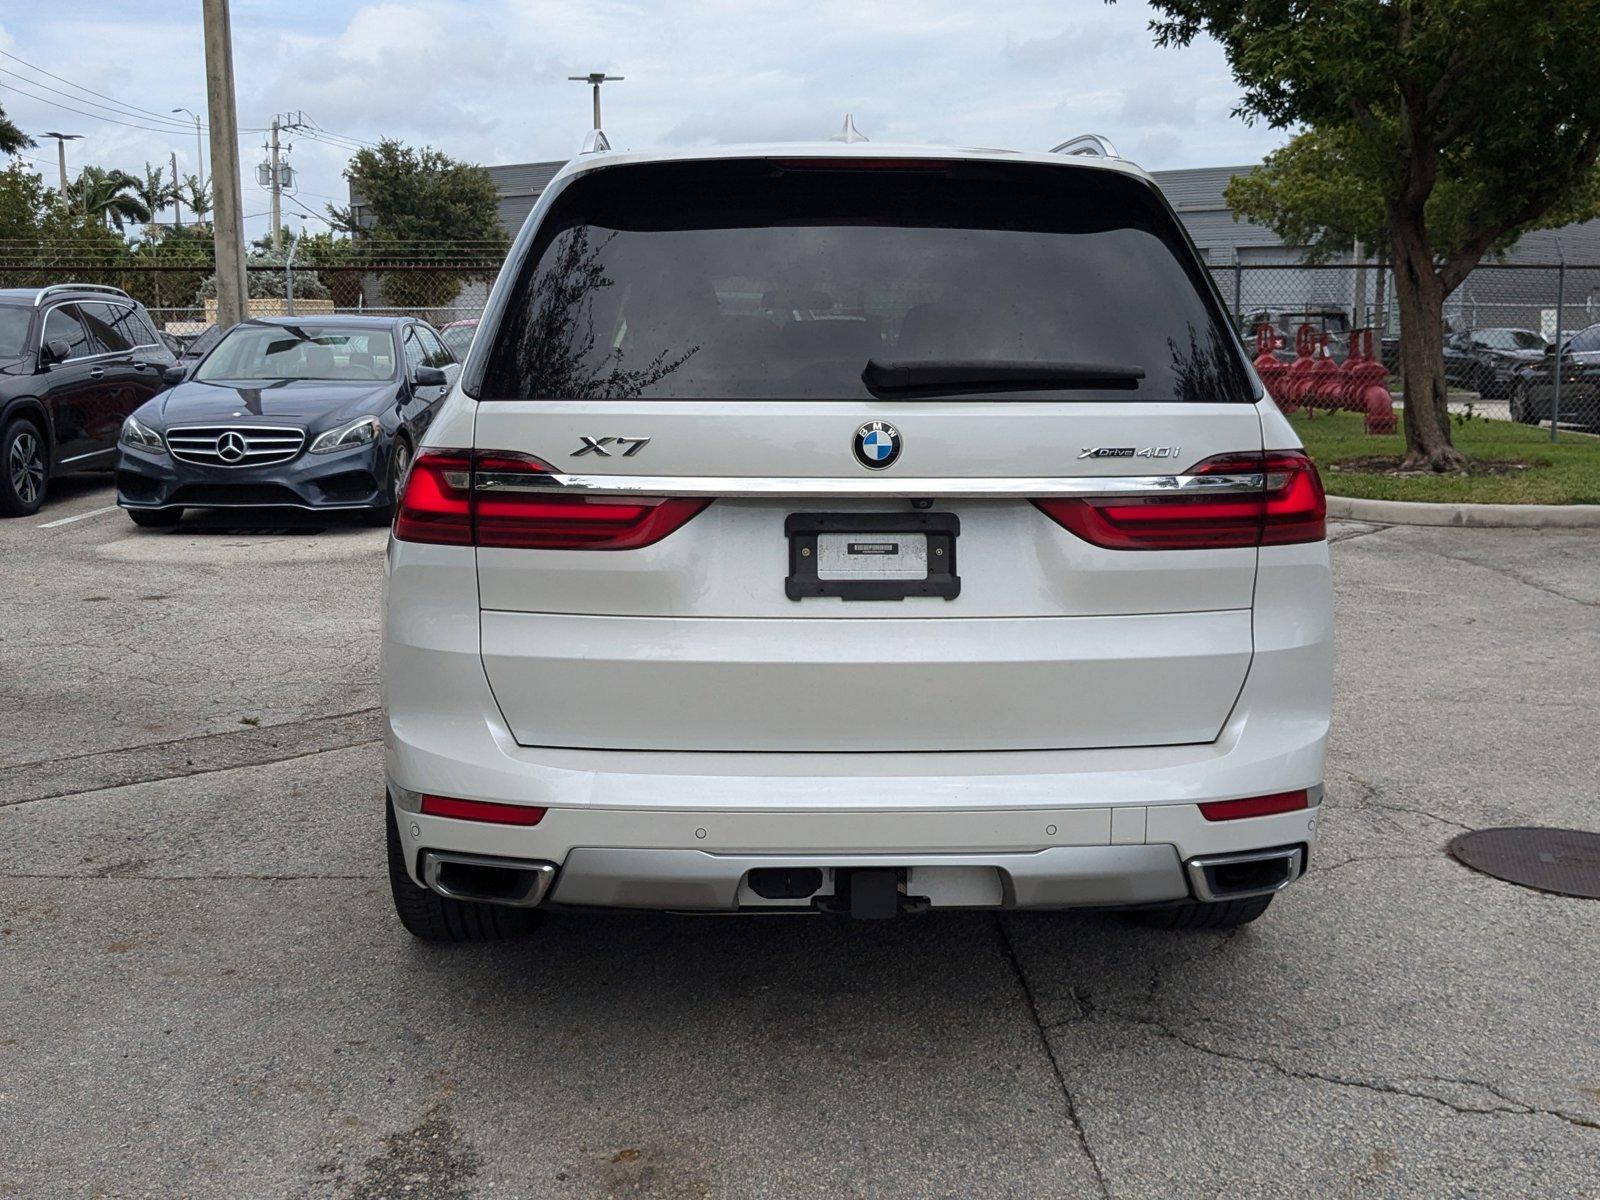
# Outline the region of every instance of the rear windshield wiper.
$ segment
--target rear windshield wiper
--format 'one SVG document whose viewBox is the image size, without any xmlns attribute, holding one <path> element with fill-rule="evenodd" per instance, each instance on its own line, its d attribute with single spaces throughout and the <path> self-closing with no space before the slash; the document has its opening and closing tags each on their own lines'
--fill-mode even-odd
<svg viewBox="0 0 1600 1200">
<path fill-rule="evenodd" d="M 1145 375 L 1144 368 L 1120 364 L 1068 361 L 942 360 L 869 360 L 861 377 L 873 393 L 958 393 L 981 391 L 1104 389 L 1133 390 Z"/>
</svg>

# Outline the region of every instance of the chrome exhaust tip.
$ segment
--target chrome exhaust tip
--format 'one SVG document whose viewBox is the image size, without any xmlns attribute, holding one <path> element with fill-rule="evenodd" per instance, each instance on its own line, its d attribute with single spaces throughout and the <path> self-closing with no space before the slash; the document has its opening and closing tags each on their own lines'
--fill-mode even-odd
<svg viewBox="0 0 1600 1200">
<path fill-rule="evenodd" d="M 446 898 L 514 907 L 535 907 L 543 900 L 556 874 L 556 866 L 552 863 L 469 854 L 424 850 L 421 857 L 420 872 L 423 882 L 429 889 Z"/>
<path fill-rule="evenodd" d="M 1189 880 L 1197 899 L 1203 902 L 1215 902 L 1276 893 L 1298 879 L 1304 870 L 1304 847 L 1296 846 L 1220 855 L 1198 857 L 1185 864 Z"/>
</svg>

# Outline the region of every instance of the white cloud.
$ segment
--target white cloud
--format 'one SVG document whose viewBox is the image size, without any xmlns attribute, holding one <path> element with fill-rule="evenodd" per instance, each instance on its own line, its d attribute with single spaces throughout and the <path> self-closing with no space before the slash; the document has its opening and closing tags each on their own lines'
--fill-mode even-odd
<svg viewBox="0 0 1600 1200">
<path fill-rule="evenodd" d="M 302 110 L 329 129 L 371 141 L 385 135 L 435 146 L 459 158 L 490 163 L 564 157 L 575 150 L 588 124 L 588 92 L 565 77 L 603 68 L 627 78 L 604 89 L 606 122 L 613 145 L 635 147 L 829 136 L 848 110 L 873 139 L 1042 148 L 1090 128 L 1153 168 L 1251 161 L 1284 140 L 1278 131 L 1247 127 L 1229 114 L 1238 97 L 1218 46 L 1157 50 L 1147 30 L 1148 8 L 1131 0 L 1108 6 L 1096 0 L 1021 0 L 978 7 L 965 0 L 704 0 L 700 3 L 588 0 L 234 0 L 237 101 L 242 126 L 262 126 L 274 111 Z M 166 0 L 45 6 L 0 20 L 0 47 L 94 89 L 163 114 L 176 105 L 203 107 L 204 79 L 198 8 Z M 0 87 L 0 104 L 30 131 L 63 126 L 90 136 L 72 147 L 72 159 L 138 167 L 177 151 L 182 171 L 193 170 L 193 135 L 123 128 L 53 108 Z M 343 197 L 345 152 L 296 134 L 293 159 L 302 176 L 302 202 L 320 213 L 324 196 Z M 253 178 L 261 134 L 242 134 L 246 213 L 268 207 Z"/>
</svg>

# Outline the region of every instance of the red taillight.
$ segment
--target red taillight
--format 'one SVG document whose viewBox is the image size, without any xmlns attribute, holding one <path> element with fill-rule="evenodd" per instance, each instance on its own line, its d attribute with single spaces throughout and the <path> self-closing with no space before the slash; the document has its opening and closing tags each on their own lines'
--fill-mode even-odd
<svg viewBox="0 0 1600 1200">
<path fill-rule="evenodd" d="M 549 472 L 549 466 L 532 457 L 496 452 L 479 452 L 476 461 L 474 496 L 476 544 L 485 547 L 612 550 L 634 549 L 655 543 L 685 524 L 708 505 L 710 500 L 677 498 L 599 497 L 516 490 L 518 480 Z"/>
<path fill-rule="evenodd" d="M 1263 474 L 1265 486 L 1259 491 L 1213 495 L 1200 493 L 1127 498 L 1079 498 L 1035 500 L 1034 504 L 1064 528 L 1094 545 L 1118 550 L 1144 550 L 1243 547 L 1317 541 L 1325 537 L 1326 502 L 1316 467 L 1301 450 L 1217 455 L 1198 464 L 1186 474 L 1201 476 Z"/>
<path fill-rule="evenodd" d="M 547 810 L 541 807 L 478 801 L 425 794 L 421 797 L 421 810 L 424 814 L 465 820 L 522 826 L 533 826 L 539 824 Z"/>
<path fill-rule="evenodd" d="M 551 470 L 548 464 L 530 456 L 498 451 L 446 451 L 421 454 L 412 466 L 396 520 L 394 535 L 398 540 L 500 548 L 618 550 L 646 547 L 674 532 L 711 503 L 706 499 L 569 495 L 546 489 L 524 490 L 528 481 Z"/>
<path fill-rule="evenodd" d="M 1264 455 L 1267 478 L 1267 492 L 1261 545 L 1277 545 L 1320 541 L 1326 537 L 1326 497 L 1317 467 L 1302 451 L 1273 451 Z"/>
<path fill-rule="evenodd" d="M 1304 809 L 1309 806 L 1308 792 L 1301 790 L 1232 800 L 1202 803 L 1198 806 L 1203 816 L 1209 821 L 1221 821 L 1264 816 Z"/>
<path fill-rule="evenodd" d="M 412 542 L 458 545 L 472 545 L 471 510 L 471 456 L 469 451 L 430 451 L 419 455 L 411 465 L 395 519 L 394 532 L 395 539 Z"/>
</svg>

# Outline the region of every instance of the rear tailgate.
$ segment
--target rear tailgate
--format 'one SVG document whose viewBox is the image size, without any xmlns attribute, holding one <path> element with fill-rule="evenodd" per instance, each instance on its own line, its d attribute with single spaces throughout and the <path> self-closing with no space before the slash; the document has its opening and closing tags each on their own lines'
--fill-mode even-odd
<svg viewBox="0 0 1600 1200">
<path fill-rule="evenodd" d="M 605 749 L 824 751 L 1067 749 L 1212 741 L 1235 701 L 1250 663 L 1255 545 L 1139 551 L 1106 548 L 1067 531 L 1032 500 L 1163 484 L 1212 456 L 1261 451 L 1261 423 L 1250 397 L 1216 361 L 1232 351 L 1213 329 L 1203 352 L 1194 329 L 1210 312 L 1169 235 L 1122 228 L 1111 260 L 1093 262 L 1097 310 L 1074 307 L 1088 350 L 1054 338 L 1049 352 L 1115 362 L 1117 313 L 1136 303 L 1157 330 L 1131 339 L 1146 379 L 1132 394 L 868 395 L 858 381 L 865 358 L 926 357 L 987 313 L 949 324 L 959 298 L 946 286 L 937 302 L 913 303 L 932 286 L 919 279 L 875 292 L 870 284 L 897 264 L 934 261 L 893 230 L 890 247 L 832 245 L 827 268 L 785 291 L 767 276 L 795 269 L 796 234 L 786 225 L 778 247 L 718 224 L 665 247 L 660 234 L 700 218 L 655 208 L 642 216 L 602 204 L 596 232 L 547 241 L 541 267 L 524 266 L 524 301 L 513 299 L 479 393 L 474 445 L 480 455 L 532 456 L 546 464 L 545 484 L 605 502 L 608 492 L 711 498 L 710 505 L 659 541 L 623 550 L 479 546 L 484 669 L 512 732 L 525 745 Z M 960 585 L 883 600 L 796 594 L 793 575 L 824 572 L 801 559 L 813 548 L 830 572 L 929 571 L 948 545 Z M 550 311 L 551 276 L 566 280 L 587 277 L 593 340 L 575 342 L 588 374 L 549 364 Z M 1055 284 L 1028 284 L 1029 265 L 1051 246 L 1012 213 L 1000 237 L 984 231 L 974 263 L 993 262 L 1024 296 L 1032 285 L 1053 305 Z M 858 455 L 858 434 L 872 421 L 891 425 L 899 455 L 879 470 Z M 803 545 L 792 532 L 822 518 L 846 533 Z M 948 543 L 896 524 L 926 518 L 948 524 Z M 618 386 L 594 387 L 632 361 L 655 365 Z M 1119 290 L 1112 266 L 1125 263 L 1139 279 Z M 1043 357 L 1039 346 L 1007 345 L 1010 358 Z M 1072 254 L 1101 243 L 1078 232 Z M 1004 329 L 1040 320 L 1006 315 Z"/>
<path fill-rule="evenodd" d="M 1030 405 L 1009 415 L 1031 431 L 1021 446 L 984 406 L 925 405 L 891 410 L 904 447 L 892 480 L 876 476 L 874 487 L 926 478 L 929 508 L 918 511 L 900 497 L 829 496 L 828 490 L 864 486 L 849 471 L 854 430 L 884 409 L 788 404 L 752 423 L 702 406 L 640 403 L 596 413 L 594 405 L 481 404 L 476 435 L 481 447 L 536 447 L 552 460 L 582 444 L 580 430 L 623 429 L 652 440 L 635 458 L 578 459 L 584 476 L 672 490 L 675 481 L 722 489 L 724 495 L 676 532 L 648 547 L 617 552 L 480 548 L 478 555 L 485 669 L 512 729 L 526 744 L 602 748 L 737 750 L 887 750 L 1073 748 L 1208 741 L 1216 736 L 1242 684 L 1251 655 L 1250 608 L 1257 551 L 1253 547 L 1135 552 L 1099 548 L 1060 528 L 1024 497 L 958 495 L 996 480 L 1128 478 L 1128 458 L 1075 458 L 1085 448 L 1155 442 L 1176 426 L 1200 441 L 1172 448 L 1188 462 L 1260 445 L 1259 421 L 1252 405 L 1162 406 L 1182 412 Z M 785 521 L 794 514 L 954 514 L 959 595 L 873 602 L 785 594 L 791 563 Z M 727 476 L 730 443 L 762 474 Z M 1165 460 L 1135 459 L 1154 475 L 1171 473 Z M 785 489 L 788 495 L 749 495 L 751 485 Z"/>
</svg>

